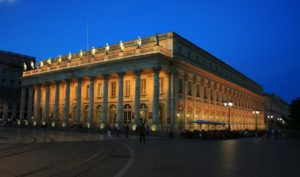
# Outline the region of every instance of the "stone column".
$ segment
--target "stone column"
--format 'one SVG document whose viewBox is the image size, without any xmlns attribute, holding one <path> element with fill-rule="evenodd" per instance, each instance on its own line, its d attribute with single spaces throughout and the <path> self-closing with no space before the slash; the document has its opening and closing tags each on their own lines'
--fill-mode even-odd
<svg viewBox="0 0 300 177">
<path fill-rule="evenodd" d="M 159 74 L 160 68 L 153 68 L 154 74 L 154 88 L 153 105 L 153 123 L 155 124 L 159 123 Z"/>
<path fill-rule="evenodd" d="M 76 107 L 76 122 L 79 126 L 80 122 L 81 116 L 81 94 L 82 80 L 83 79 L 79 78 L 77 80 L 78 85 L 77 86 L 77 96 L 76 100 L 77 98 Z"/>
<path fill-rule="evenodd" d="M 135 73 L 135 96 L 134 113 L 135 122 L 138 126 L 140 122 L 140 80 L 141 70 L 136 70 Z"/>
<path fill-rule="evenodd" d="M 33 93 L 33 89 L 31 85 L 28 90 L 28 107 L 27 116 L 27 120 L 31 120 L 33 115 L 32 113 L 33 109 L 33 96 L 34 98 Z"/>
<path fill-rule="evenodd" d="M 68 80 L 65 80 L 65 104 L 64 119 L 64 123 L 68 122 L 69 120 L 69 109 L 70 93 L 70 82 L 72 81 Z"/>
<path fill-rule="evenodd" d="M 107 106 L 108 102 L 108 75 L 103 75 L 104 80 L 103 89 L 103 105 L 102 109 L 103 108 L 102 112 L 103 118 L 102 116 L 103 121 L 102 119 L 103 126 L 104 124 L 106 127 L 107 121 L 107 108 L 108 104 Z"/>
<path fill-rule="evenodd" d="M 36 112 L 35 119 L 38 121 L 40 121 L 40 104 L 41 98 L 40 100 L 41 96 L 41 85 L 39 84 L 35 87 L 37 88 L 37 92 L 36 105 Z"/>
<path fill-rule="evenodd" d="M 94 111 L 94 82 L 95 78 L 94 77 L 90 77 L 89 95 L 89 103 L 88 118 L 88 125 L 91 126 L 93 121 L 94 113 L 93 115 Z"/>
<path fill-rule="evenodd" d="M 118 73 L 119 78 L 118 81 L 118 113 L 117 122 L 119 122 L 122 127 L 124 122 L 123 115 L 123 83 L 124 73 Z"/>
<path fill-rule="evenodd" d="M 166 72 L 168 78 L 167 87 L 168 88 L 166 92 L 167 92 L 166 99 L 166 109 L 167 107 L 166 115 L 167 119 L 168 131 L 172 130 L 171 129 L 171 104 L 170 106 L 171 102 L 170 98 L 171 96 L 171 74 L 170 70 Z"/>
<path fill-rule="evenodd" d="M 60 81 L 55 81 L 55 86 L 56 84 L 55 89 L 55 94 L 54 109 L 54 122 L 57 122 L 59 119 L 59 91 Z"/>
<path fill-rule="evenodd" d="M 44 110 L 43 121 L 48 122 L 49 122 L 49 97 L 50 87 L 50 83 L 46 83 L 45 86 L 46 86 L 45 91 L 46 91 L 45 94 L 45 99 L 44 108 L 45 106 Z"/>
<path fill-rule="evenodd" d="M 24 121 L 24 117 L 25 105 L 26 88 L 23 86 L 22 85 L 21 94 L 20 109 L 20 119 L 22 123 Z"/>
<path fill-rule="evenodd" d="M 175 84 L 174 72 L 171 69 L 171 72 L 169 74 L 169 80 L 168 89 L 170 93 L 169 94 L 170 102 L 169 100 L 170 106 L 169 105 L 170 116 L 170 131 L 174 132 L 175 115 L 175 86 L 174 88 Z"/>
</svg>

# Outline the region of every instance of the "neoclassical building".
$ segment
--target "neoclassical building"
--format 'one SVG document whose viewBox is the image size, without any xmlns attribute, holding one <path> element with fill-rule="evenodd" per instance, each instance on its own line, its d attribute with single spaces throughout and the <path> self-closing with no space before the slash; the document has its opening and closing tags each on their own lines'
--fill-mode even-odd
<svg viewBox="0 0 300 177">
<path fill-rule="evenodd" d="M 192 43 L 175 33 L 172 32 L 134 40 L 113 45 L 93 49 L 72 54 L 42 61 L 38 65 L 35 69 L 23 72 L 23 91 L 29 95 L 28 103 L 21 101 L 21 110 L 26 103 L 28 106 L 27 117 L 25 117 L 22 110 L 19 119 L 39 123 L 46 123 L 57 126 L 64 126 L 81 125 L 85 127 L 103 128 L 115 124 L 119 125 L 130 124 L 133 129 L 142 122 L 149 126 L 154 131 L 165 131 L 171 129 L 178 131 L 185 129 L 216 129 L 245 130 L 264 129 L 264 100 L 262 87 L 258 84 L 241 73 Z M 225 107 L 224 103 L 229 101 L 233 103 L 232 107 Z M 259 111 L 261 114 L 253 114 L 253 111 Z"/>
</svg>

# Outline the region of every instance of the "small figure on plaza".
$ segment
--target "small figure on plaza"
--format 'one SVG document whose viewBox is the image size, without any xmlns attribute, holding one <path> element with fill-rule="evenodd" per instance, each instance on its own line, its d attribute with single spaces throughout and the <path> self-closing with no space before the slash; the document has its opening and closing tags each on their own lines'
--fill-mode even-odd
<svg viewBox="0 0 300 177">
<path fill-rule="evenodd" d="M 141 143 L 145 144 L 146 140 L 145 139 L 146 133 L 146 129 L 144 123 L 142 123 L 139 128 L 139 132 L 140 142 Z"/>
<path fill-rule="evenodd" d="M 128 122 L 125 127 L 125 135 L 127 139 L 129 135 L 129 127 Z"/>
</svg>

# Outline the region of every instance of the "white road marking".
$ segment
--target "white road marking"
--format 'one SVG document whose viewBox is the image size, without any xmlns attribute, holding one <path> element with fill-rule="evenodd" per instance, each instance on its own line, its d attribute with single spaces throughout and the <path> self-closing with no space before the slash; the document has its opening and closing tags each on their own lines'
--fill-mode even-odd
<svg viewBox="0 0 300 177">
<path fill-rule="evenodd" d="M 130 152 L 130 158 L 128 162 L 126 164 L 115 176 L 116 177 L 123 177 L 126 173 L 131 167 L 133 163 L 134 159 L 134 154 L 135 154 L 133 149 L 129 146 L 125 144 L 121 143 L 119 144 L 121 144 L 127 148 Z"/>
</svg>

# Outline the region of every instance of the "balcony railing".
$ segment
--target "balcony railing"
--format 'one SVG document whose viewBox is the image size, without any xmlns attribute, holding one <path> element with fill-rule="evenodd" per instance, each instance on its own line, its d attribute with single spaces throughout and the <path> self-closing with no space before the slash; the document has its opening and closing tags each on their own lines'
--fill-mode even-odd
<svg viewBox="0 0 300 177">
<path fill-rule="evenodd" d="M 71 61 L 65 60 L 64 60 L 60 63 L 56 62 L 50 65 L 45 62 L 44 66 L 33 70 L 25 71 L 23 73 L 23 77 L 44 73 L 61 70 L 61 69 L 74 68 L 86 65 L 98 63 L 105 62 L 113 60 L 121 60 L 125 58 L 150 54 L 159 53 L 169 57 L 172 57 L 172 52 L 160 46 L 149 46 L 151 47 L 139 48 L 135 49 L 117 53 L 107 54 L 105 52 L 99 53 L 98 52 L 94 58 L 92 55 L 84 56 L 82 60 L 77 54 L 72 55 L 72 58 L 73 57 Z M 66 57 L 61 57 L 64 58 Z"/>
</svg>

